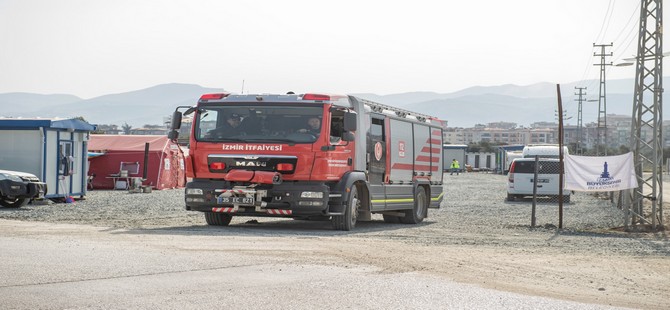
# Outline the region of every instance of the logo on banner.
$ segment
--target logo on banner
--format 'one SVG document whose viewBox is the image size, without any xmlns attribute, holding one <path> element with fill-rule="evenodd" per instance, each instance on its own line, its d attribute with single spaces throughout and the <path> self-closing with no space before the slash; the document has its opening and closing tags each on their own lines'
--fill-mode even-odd
<svg viewBox="0 0 670 310">
<path fill-rule="evenodd" d="M 586 181 L 587 188 L 591 190 L 606 189 L 618 188 L 622 181 L 621 179 L 616 179 L 611 176 L 608 170 L 608 163 L 604 162 L 603 166 L 603 170 L 599 177 L 594 181 Z"/>
<path fill-rule="evenodd" d="M 596 192 L 601 191 L 614 191 L 633 188 L 637 187 L 637 179 L 633 163 L 633 154 L 631 152 L 622 155 L 598 157 L 567 155 L 565 158 L 565 189 L 571 190 Z"/>
</svg>

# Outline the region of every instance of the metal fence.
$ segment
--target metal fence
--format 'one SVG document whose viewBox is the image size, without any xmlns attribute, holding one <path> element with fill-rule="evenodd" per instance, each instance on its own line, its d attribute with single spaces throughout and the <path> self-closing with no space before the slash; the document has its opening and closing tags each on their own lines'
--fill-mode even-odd
<svg viewBox="0 0 670 310">
<path fill-rule="evenodd" d="M 538 226 L 538 214 L 545 214 L 549 205 L 557 208 L 549 207 L 556 211 L 556 217 L 551 220 L 551 224 L 563 229 L 564 223 L 564 212 L 570 212 L 573 218 L 577 212 L 581 228 L 595 228 L 602 229 L 623 227 L 624 221 L 624 216 L 621 206 L 620 194 L 611 192 L 595 193 L 577 192 L 565 190 L 559 185 L 564 183 L 561 165 L 561 160 L 557 158 L 545 158 L 536 156 L 514 160 L 507 175 L 507 194 L 506 201 L 510 203 L 529 204 L 531 208 L 529 216 L 531 226 Z"/>
</svg>

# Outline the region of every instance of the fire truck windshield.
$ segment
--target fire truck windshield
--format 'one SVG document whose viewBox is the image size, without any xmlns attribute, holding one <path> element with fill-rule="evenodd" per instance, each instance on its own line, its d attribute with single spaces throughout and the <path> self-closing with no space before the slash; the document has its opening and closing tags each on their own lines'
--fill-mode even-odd
<svg viewBox="0 0 670 310">
<path fill-rule="evenodd" d="M 225 142 L 229 141 L 242 142 L 261 142 L 274 143 L 278 142 L 291 143 L 312 143 L 316 141 L 321 132 L 323 108 L 318 106 L 288 106 L 284 105 L 278 106 L 257 105 L 251 106 L 232 105 L 230 106 L 203 106 L 198 109 L 194 126 L 196 140 L 207 142 Z"/>
</svg>

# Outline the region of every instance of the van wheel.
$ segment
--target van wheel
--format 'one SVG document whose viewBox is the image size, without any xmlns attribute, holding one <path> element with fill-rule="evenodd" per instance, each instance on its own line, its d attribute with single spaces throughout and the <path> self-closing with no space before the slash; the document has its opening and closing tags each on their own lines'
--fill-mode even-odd
<svg viewBox="0 0 670 310">
<path fill-rule="evenodd" d="M 414 201 L 414 206 L 412 210 L 405 210 L 405 216 L 400 218 L 400 222 L 407 224 L 416 224 L 421 223 L 426 216 L 427 212 L 427 196 L 424 188 L 419 185 L 415 194 Z"/>
<path fill-rule="evenodd" d="M 337 230 L 348 231 L 352 230 L 356 224 L 361 204 L 359 197 L 358 192 L 356 185 L 353 185 L 349 194 L 349 198 L 343 215 L 332 216 L 332 219 L 331 219 L 333 227 Z"/>
<path fill-rule="evenodd" d="M 507 194 L 507 201 L 515 201 L 515 196 L 511 194 Z"/>
<path fill-rule="evenodd" d="M 205 218 L 208 225 L 217 226 L 228 226 L 232 219 L 232 215 L 225 213 L 209 212 L 205 212 Z"/>
<path fill-rule="evenodd" d="M 12 199 L 8 198 L 0 198 L 0 205 L 1 205 L 7 208 L 18 208 L 24 206 L 30 201 L 26 198 L 16 198 Z"/>
</svg>

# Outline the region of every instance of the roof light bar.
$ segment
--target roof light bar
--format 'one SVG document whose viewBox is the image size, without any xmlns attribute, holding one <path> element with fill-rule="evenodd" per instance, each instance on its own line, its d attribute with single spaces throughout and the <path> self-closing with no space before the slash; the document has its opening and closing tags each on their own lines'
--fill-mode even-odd
<svg viewBox="0 0 670 310">
<path fill-rule="evenodd" d="M 228 96 L 230 94 L 228 93 L 211 93 L 209 94 L 203 94 L 200 98 L 200 100 L 216 100 L 221 99 Z"/>
<path fill-rule="evenodd" d="M 304 94 L 302 99 L 305 100 L 310 100 L 327 101 L 331 100 L 331 96 L 330 95 L 318 94 Z"/>
</svg>

